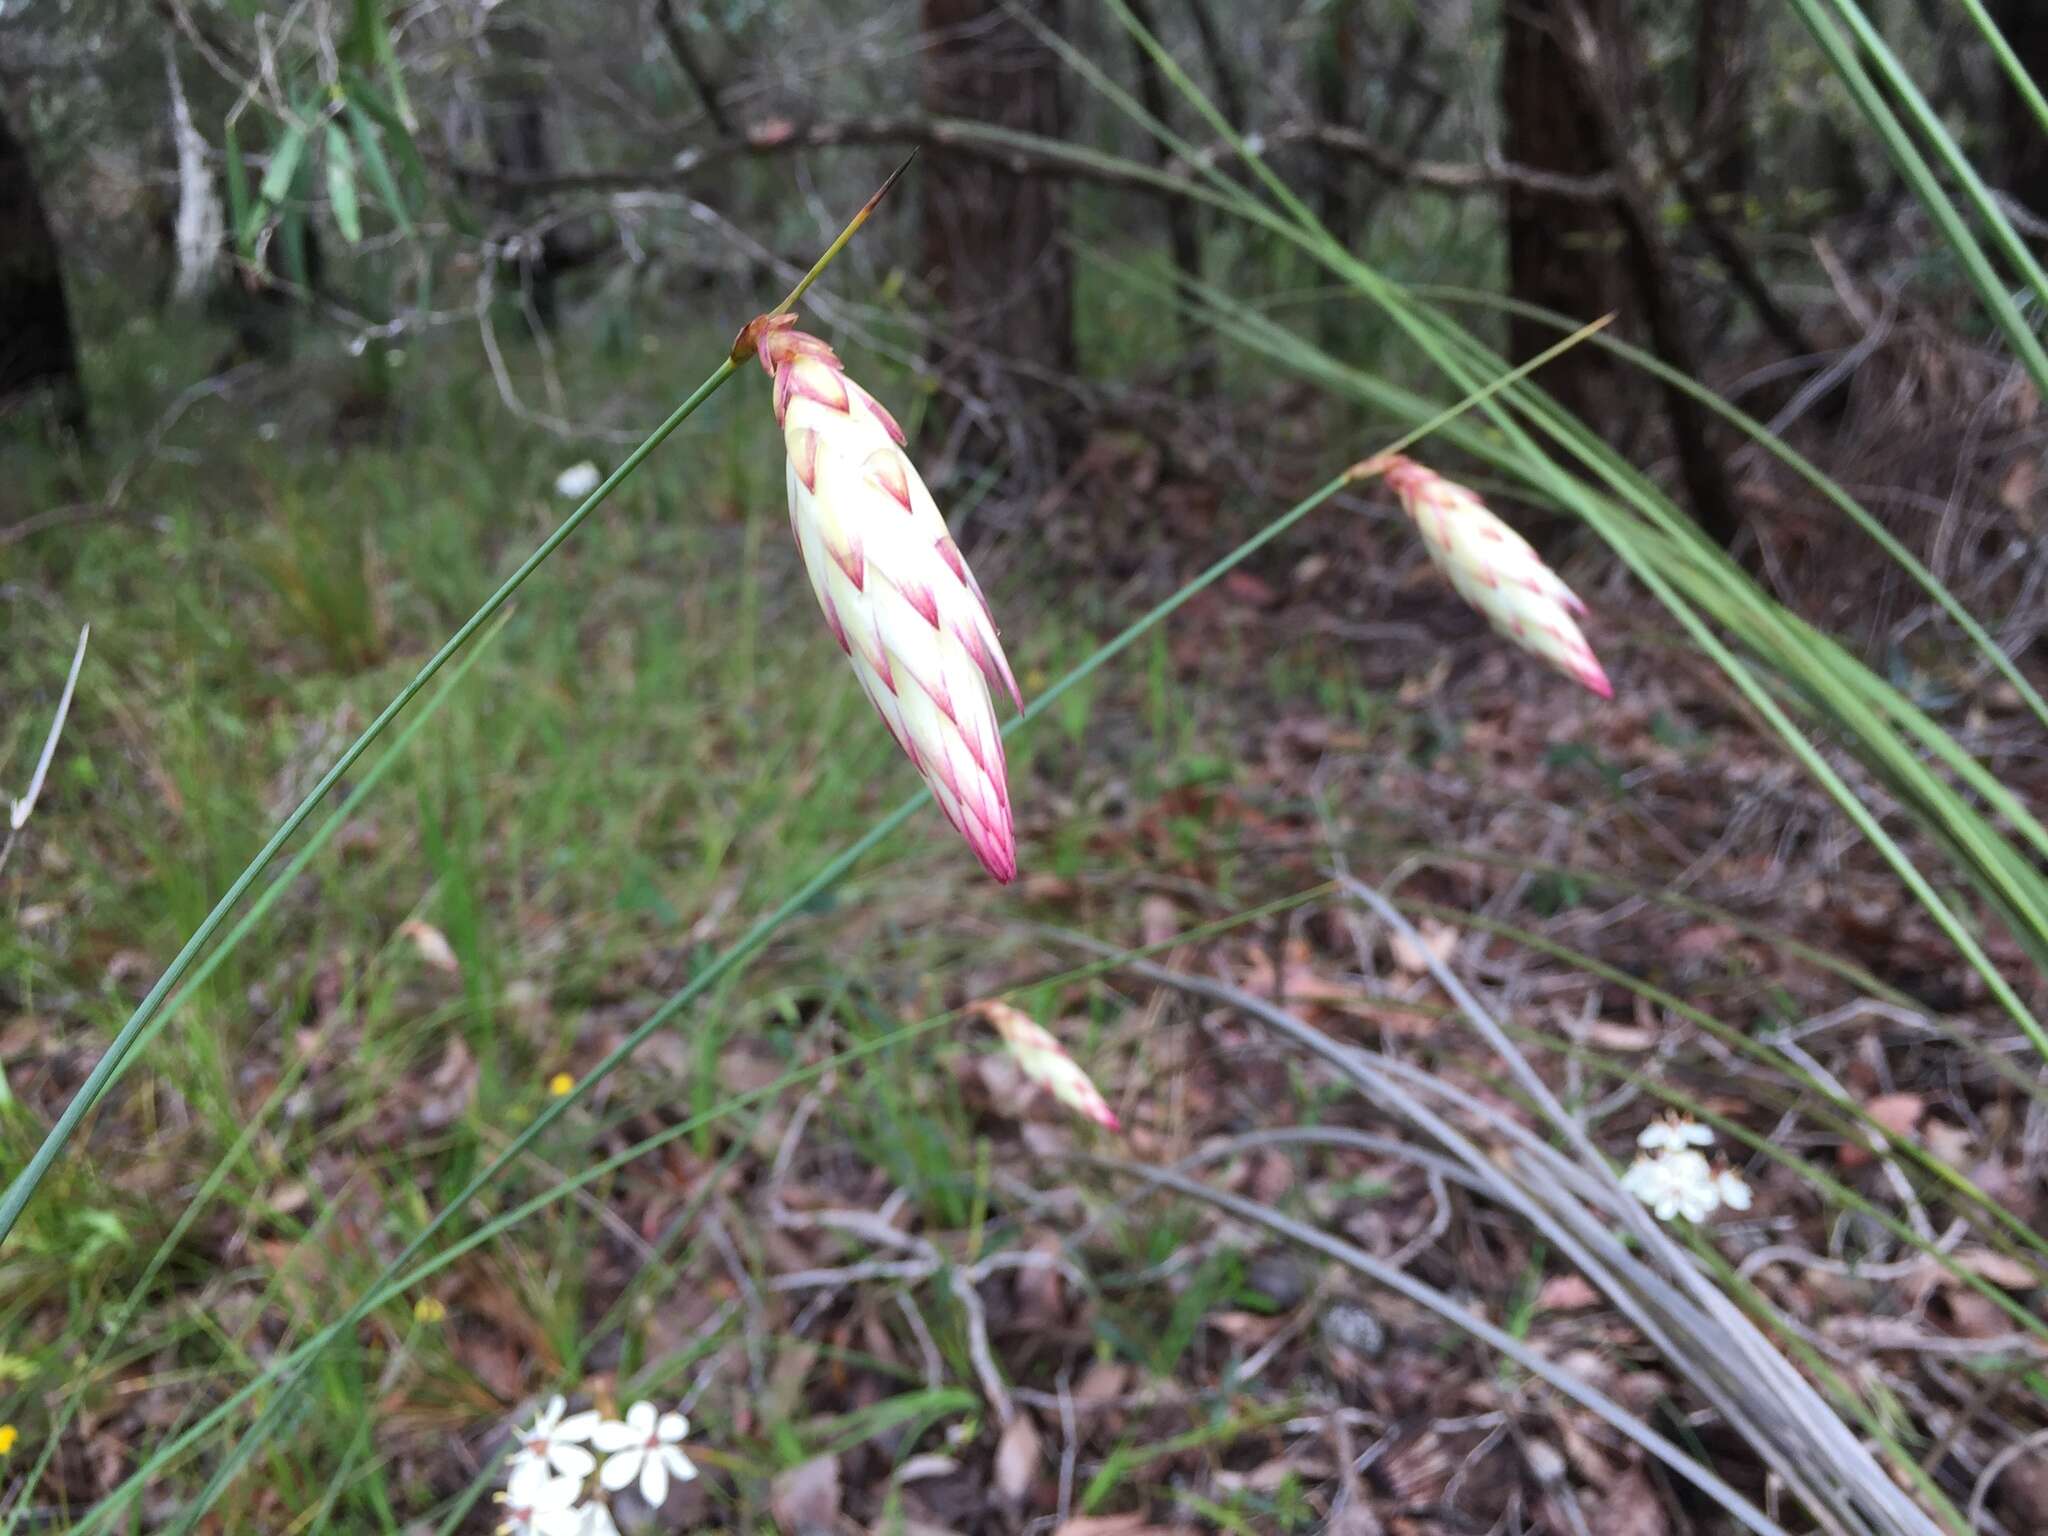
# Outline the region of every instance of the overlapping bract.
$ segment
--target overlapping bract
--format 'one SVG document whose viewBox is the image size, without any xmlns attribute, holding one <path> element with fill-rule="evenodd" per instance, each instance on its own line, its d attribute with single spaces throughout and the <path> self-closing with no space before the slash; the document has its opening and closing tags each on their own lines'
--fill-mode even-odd
<svg viewBox="0 0 2048 1536">
<path fill-rule="evenodd" d="M 951 821 L 995 880 L 1007 883 L 1016 876 L 1016 859 L 1004 751 L 989 690 L 999 686 L 1021 709 L 1021 699 L 985 600 L 918 472 L 903 452 L 904 435 L 888 412 L 846 375 L 829 345 L 792 327 L 794 316 L 778 316 L 755 322 L 758 356 L 774 382 L 774 404 L 788 456 L 787 484 L 792 528 L 821 610 L 867 695 Z"/>
<path fill-rule="evenodd" d="M 1515 531 L 1489 510 L 1473 492 L 1398 454 L 1364 466 L 1382 475 L 1420 531 L 1433 560 L 1463 598 L 1485 616 L 1494 628 L 1605 699 L 1612 697 L 1612 686 L 1574 619 L 1587 612 L 1583 603 Z"/>
</svg>

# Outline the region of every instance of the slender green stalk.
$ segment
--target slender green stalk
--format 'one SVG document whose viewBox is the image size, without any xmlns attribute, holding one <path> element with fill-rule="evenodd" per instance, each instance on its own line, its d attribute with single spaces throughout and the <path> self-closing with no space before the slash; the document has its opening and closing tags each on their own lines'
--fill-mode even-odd
<svg viewBox="0 0 2048 1536">
<path fill-rule="evenodd" d="M 2048 134 L 2048 101 L 2014 52 L 1980 0 L 1958 0 L 1961 6 L 1982 35 L 2017 92 L 2027 105 L 2044 132 Z M 2037 18 L 2032 24 L 2040 25 Z"/>
</svg>

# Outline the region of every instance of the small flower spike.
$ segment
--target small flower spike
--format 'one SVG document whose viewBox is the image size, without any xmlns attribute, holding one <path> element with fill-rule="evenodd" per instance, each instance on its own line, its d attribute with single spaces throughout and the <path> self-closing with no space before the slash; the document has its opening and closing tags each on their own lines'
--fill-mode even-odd
<svg viewBox="0 0 2048 1536">
<path fill-rule="evenodd" d="M 1000 689 L 1021 709 L 1022 701 L 986 601 L 922 479 L 903 451 L 904 435 L 888 412 L 849 377 L 826 342 L 793 328 L 792 314 L 758 318 L 742 333 L 741 348 L 751 336 L 762 366 L 774 380 L 773 403 L 788 455 L 787 490 L 792 529 L 817 601 L 868 698 L 945 813 L 993 878 L 1007 884 L 1017 872 L 1004 749 L 989 690 Z"/>
<path fill-rule="evenodd" d="M 978 1005 L 978 1009 L 998 1033 L 1027 1078 L 1045 1088 L 1059 1102 L 1088 1119 L 1112 1131 L 1121 1131 L 1120 1121 L 1087 1075 L 1055 1037 L 1015 1007 L 989 1000 Z"/>
<path fill-rule="evenodd" d="M 1495 629 L 1603 698 L 1612 698 L 1612 686 L 1574 619 L 1586 615 L 1583 603 L 1516 532 L 1483 505 L 1474 493 L 1403 456 L 1392 455 L 1358 466 L 1355 477 L 1381 474 L 1421 533 L 1434 563 L 1467 602 L 1483 614 Z"/>
</svg>

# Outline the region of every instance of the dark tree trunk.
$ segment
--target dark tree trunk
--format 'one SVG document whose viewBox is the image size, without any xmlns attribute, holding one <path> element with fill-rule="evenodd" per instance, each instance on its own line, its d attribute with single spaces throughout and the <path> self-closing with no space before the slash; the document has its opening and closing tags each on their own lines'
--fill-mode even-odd
<svg viewBox="0 0 2048 1536">
<path fill-rule="evenodd" d="M 1625 329 L 1642 329 L 1656 355 L 1680 373 L 1698 377 L 1698 359 L 1659 225 L 1656 200 L 1628 157 L 1628 136 L 1641 115 L 1637 102 L 1641 63 L 1621 0 L 1548 0 L 1510 17 L 1510 47 L 1523 26 L 1534 30 L 1504 67 L 1503 100 L 1509 114 L 1509 159 L 1578 176 L 1610 174 L 1615 194 L 1605 201 L 1563 199 L 1512 188 L 1509 199 L 1510 263 L 1515 295 L 1585 321 L 1607 310 L 1627 310 Z M 1687 495 L 1702 530 L 1725 546 L 1738 529 L 1724 469 L 1714 449 L 1704 411 L 1686 391 L 1664 384 L 1661 392 Z M 1593 425 L 1629 416 L 1631 402 L 1614 388 L 1628 381 L 1595 348 L 1581 346 L 1545 368 L 1540 383 Z M 1531 326 L 1513 339 L 1518 361 L 1557 339 L 1553 328 Z M 1567 223 L 1540 232 L 1528 218 L 1530 203 L 1546 205 L 1547 216 Z M 1523 290 L 1525 282 L 1556 296 L 1537 300 Z M 1518 109 L 1529 133 L 1518 142 L 1514 136 Z M 1555 68 L 1546 81 L 1531 71 Z"/>
<path fill-rule="evenodd" d="M 734 125 L 723 104 L 716 78 L 700 59 L 690 39 L 676 0 L 657 0 L 656 18 L 677 64 L 696 92 L 714 129 L 722 138 L 735 137 Z"/>
<path fill-rule="evenodd" d="M 1188 8 L 1213 77 L 1217 106 L 1231 126 L 1241 129 L 1247 125 L 1248 119 L 1235 71 L 1228 56 L 1228 49 L 1206 0 L 1188 0 Z"/>
<path fill-rule="evenodd" d="M 75 435 L 84 435 L 87 425 L 86 403 L 64 285 L 59 252 L 25 148 L 15 136 L 4 112 L 0 110 L 0 417 L 28 407 L 32 397 L 47 395 L 53 419 Z"/>
<path fill-rule="evenodd" d="M 1163 200 L 1169 247 L 1177 272 L 1190 283 L 1199 281 L 1202 274 L 1200 237 L 1194 204 L 1180 197 L 1168 197 Z M 1139 89 L 1140 104 L 1155 120 L 1170 126 L 1172 119 L 1171 97 L 1157 62 L 1139 38 L 1132 36 L 1133 66 Z M 1199 400 L 1213 388 L 1214 370 L 1206 356 L 1197 356 L 1183 374 L 1190 393 Z M 1156 39 L 1160 30 L 1149 0 L 1126 0 L 1135 20 Z M 1148 134 L 1154 163 L 1164 168 L 1171 158 L 1167 144 Z M 1183 344 L 1191 351 L 1200 351 L 1200 343 L 1190 333 L 1192 328 L 1183 326 Z"/>
<path fill-rule="evenodd" d="M 2048 219 L 2048 127 L 2043 126 L 2018 91 L 2005 81 L 2001 70 L 2002 177 L 2005 189 L 2034 215 Z M 1992 0 L 1993 18 L 2033 82 L 2048 92 L 2048 11 L 2039 0 Z"/>
<path fill-rule="evenodd" d="M 493 27 L 492 44 L 498 60 L 490 81 L 488 136 L 494 168 L 511 182 L 501 184 L 498 206 L 506 236 L 515 240 L 517 286 L 538 329 L 553 332 L 559 320 L 559 278 L 593 258 L 590 250 L 576 247 L 555 222 L 539 230 L 520 228 L 529 218 L 532 201 L 516 184 L 519 179 L 548 176 L 555 168 L 549 106 L 545 96 L 548 44 L 538 25 L 523 19 L 503 19 Z"/>
<path fill-rule="evenodd" d="M 1004 435 L 1013 468 L 1034 479 L 1054 474 L 1062 436 L 1052 382 L 1074 370 L 1072 261 L 1061 240 L 1064 207 L 1057 179 L 1020 175 L 983 160 L 934 154 L 923 178 L 922 244 L 925 269 L 946 321 L 933 356 L 941 372 L 987 410 L 986 421 Z M 1057 59 L 1001 0 L 922 0 L 924 109 L 936 116 L 969 117 L 1037 135 L 1063 137 L 1064 115 Z M 1059 29 L 1063 0 L 1023 0 L 1023 8 L 1046 28 Z"/>
<path fill-rule="evenodd" d="M 1569 35 L 1572 0 L 1507 0 L 1501 76 L 1504 152 L 1510 162 L 1541 171 L 1581 178 L 1595 176 L 1609 168 L 1598 107 L 1589 97 L 1562 43 Z M 1621 307 L 1626 290 L 1619 228 L 1608 204 L 1509 184 L 1504 202 L 1510 296 L 1584 322 Z M 1612 367 L 1596 348 L 1579 346 L 1545 367 L 1538 382 L 1568 409 L 1597 420 Z M 1522 362 L 1556 342 L 1558 332 L 1536 321 L 1513 319 L 1510 330 L 1511 360 Z M 1618 20 L 1616 0 L 1593 0 L 1589 10 L 1595 26 Z"/>
<path fill-rule="evenodd" d="M 1702 193 L 1717 202 L 1716 213 L 1739 220 L 1750 178 L 1752 156 L 1749 126 L 1752 69 L 1748 58 L 1751 0 L 1700 0 L 1696 11 L 1694 129 L 1696 155 L 1704 150 L 1712 156 L 1699 179 Z"/>
<path fill-rule="evenodd" d="M 1328 20 L 1313 49 L 1311 74 L 1317 114 L 1321 122 L 1340 128 L 1353 127 L 1351 103 L 1355 71 L 1356 40 L 1354 23 L 1359 0 L 1339 0 L 1330 7 Z M 1350 247 L 1353 234 L 1352 183 L 1353 159 L 1326 147 L 1318 156 L 1316 174 L 1317 216 L 1338 242 Z"/>
</svg>

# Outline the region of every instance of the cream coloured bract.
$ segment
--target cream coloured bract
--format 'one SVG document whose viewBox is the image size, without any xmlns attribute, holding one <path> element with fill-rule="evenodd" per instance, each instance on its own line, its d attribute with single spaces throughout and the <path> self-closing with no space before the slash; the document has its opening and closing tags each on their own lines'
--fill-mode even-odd
<svg viewBox="0 0 2048 1536">
<path fill-rule="evenodd" d="M 793 327 L 794 316 L 765 317 L 752 325 L 762 366 L 774 379 L 774 406 L 788 455 L 787 488 L 792 529 L 822 613 L 869 699 L 948 817 L 995 880 L 1007 883 L 1016 876 L 1016 858 L 1004 750 L 989 689 L 1001 688 L 1020 709 L 1023 705 L 988 606 L 928 490 L 903 450 L 905 437 L 891 415 L 847 375 L 829 345 Z"/>
<path fill-rule="evenodd" d="M 1420 531 L 1433 561 L 1463 598 L 1486 617 L 1495 629 L 1604 698 L 1612 698 L 1611 684 L 1574 618 L 1587 612 L 1584 605 L 1523 538 L 1487 508 L 1473 492 L 1404 457 L 1397 455 L 1374 461 L 1369 469 L 1382 475 Z"/>
</svg>

